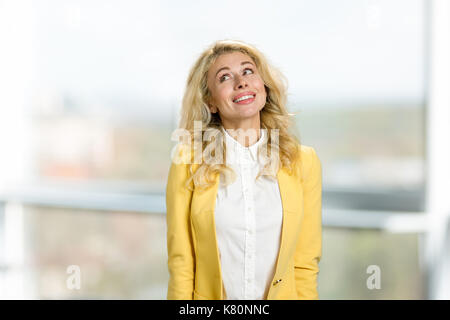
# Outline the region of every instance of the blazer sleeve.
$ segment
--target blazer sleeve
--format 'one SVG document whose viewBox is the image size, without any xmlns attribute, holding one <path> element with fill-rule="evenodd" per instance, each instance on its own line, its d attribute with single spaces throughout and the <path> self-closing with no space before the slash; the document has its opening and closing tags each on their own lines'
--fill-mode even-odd
<svg viewBox="0 0 450 320">
<path fill-rule="evenodd" d="M 299 239 L 296 247 L 294 263 L 295 280 L 298 299 L 305 300 L 318 300 L 317 283 L 317 277 L 319 270 L 318 264 L 321 258 L 322 252 L 322 173 L 320 161 L 313 147 L 307 147 L 307 152 L 303 155 L 305 163 L 304 165 L 305 175 L 303 181 L 303 191 L 304 213 L 300 231 Z"/>
<path fill-rule="evenodd" d="M 188 176 L 188 166 L 184 163 L 179 164 L 172 162 L 169 171 L 166 189 L 166 205 L 167 241 L 168 259 L 169 279 L 167 297 L 168 300 L 193 300 L 195 266 L 194 251 L 190 219 L 190 212 L 192 192 L 185 187 L 186 180 Z"/>
</svg>

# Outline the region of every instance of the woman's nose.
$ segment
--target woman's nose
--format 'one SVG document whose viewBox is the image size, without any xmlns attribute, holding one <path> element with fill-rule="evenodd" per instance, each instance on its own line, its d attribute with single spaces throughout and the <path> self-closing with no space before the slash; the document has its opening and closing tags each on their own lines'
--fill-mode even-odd
<svg viewBox="0 0 450 320">
<path fill-rule="evenodd" d="M 240 89 L 246 87 L 247 85 L 247 84 L 243 77 L 236 77 L 236 89 Z"/>
</svg>

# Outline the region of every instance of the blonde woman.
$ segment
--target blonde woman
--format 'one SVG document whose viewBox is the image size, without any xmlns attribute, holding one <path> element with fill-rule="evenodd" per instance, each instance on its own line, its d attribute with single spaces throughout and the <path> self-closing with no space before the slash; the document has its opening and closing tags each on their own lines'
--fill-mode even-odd
<svg viewBox="0 0 450 320">
<path fill-rule="evenodd" d="M 286 87 L 283 75 L 274 68 L 257 48 L 241 41 L 225 40 L 215 42 L 201 54 L 190 71 L 182 104 L 181 119 L 176 135 L 183 138 L 174 149 L 166 190 L 168 263 L 170 276 L 167 299 L 215 300 L 318 299 L 317 285 L 318 265 L 321 258 L 322 244 L 321 206 L 322 178 L 320 161 L 313 147 L 301 145 L 291 131 L 292 119 L 286 108 Z"/>
</svg>

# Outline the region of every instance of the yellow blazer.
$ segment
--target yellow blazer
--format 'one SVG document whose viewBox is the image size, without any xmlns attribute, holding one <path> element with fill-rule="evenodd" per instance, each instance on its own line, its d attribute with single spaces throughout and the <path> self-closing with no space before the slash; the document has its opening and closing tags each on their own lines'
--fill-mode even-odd
<svg viewBox="0 0 450 320">
<path fill-rule="evenodd" d="M 170 277 L 168 287 L 167 299 L 202 300 L 224 300 L 224 292 L 215 225 L 215 205 L 220 176 L 216 175 L 214 186 L 205 189 L 190 191 L 184 186 L 188 175 L 188 164 L 171 162 L 166 189 L 168 266 Z M 281 195 L 283 214 L 281 241 L 273 280 L 267 296 L 267 300 L 318 299 L 317 284 L 318 266 L 322 253 L 322 231 L 321 212 L 322 182 L 321 163 L 313 147 L 302 145 L 299 152 L 300 156 L 291 176 L 284 166 L 278 171 L 277 178 Z"/>
</svg>

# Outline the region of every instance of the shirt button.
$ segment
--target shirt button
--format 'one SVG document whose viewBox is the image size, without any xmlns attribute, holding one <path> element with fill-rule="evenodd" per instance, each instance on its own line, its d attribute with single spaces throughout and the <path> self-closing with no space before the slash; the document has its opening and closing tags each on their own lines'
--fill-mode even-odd
<svg viewBox="0 0 450 320">
<path fill-rule="evenodd" d="M 274 286 L 283 280 L 281 279 L 279 279 L 273 282 L 273 284 Z"/>
</svg>

